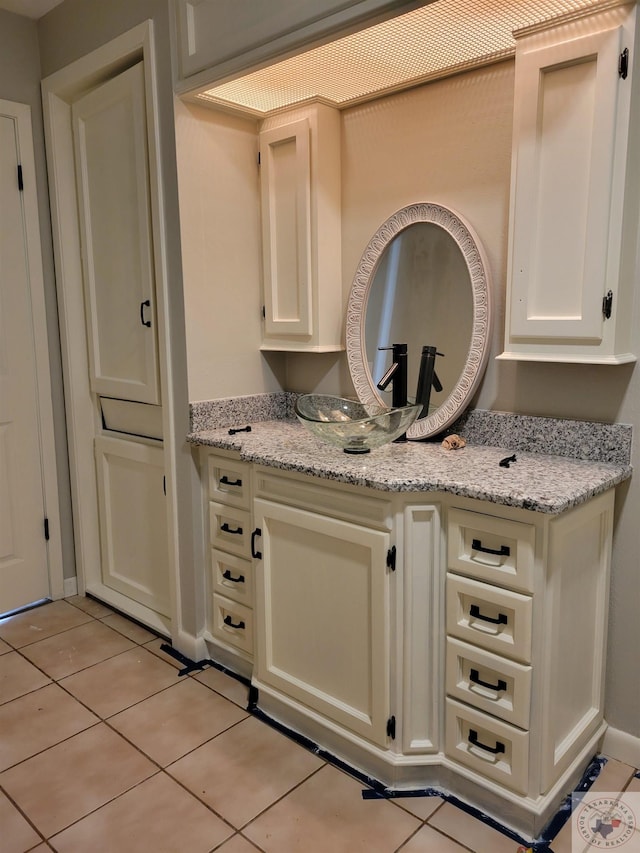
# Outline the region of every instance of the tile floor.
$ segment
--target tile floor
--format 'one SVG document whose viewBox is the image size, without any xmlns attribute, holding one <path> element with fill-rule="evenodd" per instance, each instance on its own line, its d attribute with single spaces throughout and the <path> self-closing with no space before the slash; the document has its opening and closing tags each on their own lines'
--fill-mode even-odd
<svg viewBox="0 0 640 853">
<path fill-rule="evenodd" d="M 247 713 L 247 687 L 213 668 L 179 677 L 179 663 L 161 651 L 162 639 L 90 598 L 77 597 L 47 604 L 0 621 L 0 852 L 55 851 L 62 853 L 288 853 L 516 853 L 519 844 L 440 798 L 362 799 L 360 783 Z M 610 760 L 595 784 L 608 791 L 640 786 L 632 767 Z M 569 833 L 562 831 L 552 845 L 553 853 L 572 853 Z"/>
</svg>

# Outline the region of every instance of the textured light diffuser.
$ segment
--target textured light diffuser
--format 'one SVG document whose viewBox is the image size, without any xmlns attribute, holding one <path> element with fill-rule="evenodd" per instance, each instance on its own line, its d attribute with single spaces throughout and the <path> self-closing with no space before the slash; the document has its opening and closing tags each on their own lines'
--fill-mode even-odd
<svg viewBox="0 0 640 853">
<path fill-rule="evenodd" d="M 430 4 L 215 87 L 197 96 L 205 100 L 237 107 L 261 116 L 309 100 L 320 99 L 337 107 L 341 107 L 477 64 L 511 55 L 515 46 L 513 30 L 542 23 L 562 15 L 612 5 L 604 0 L 437 0 Z"/>
</svg>

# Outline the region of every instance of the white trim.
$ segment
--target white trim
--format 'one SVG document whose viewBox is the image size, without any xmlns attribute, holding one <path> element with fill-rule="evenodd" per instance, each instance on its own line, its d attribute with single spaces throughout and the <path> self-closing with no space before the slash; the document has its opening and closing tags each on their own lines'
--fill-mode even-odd
<svg viewBox="0 0 640 853">
<path fill-rule="evenodd" d="M 54 599 L 63 597 L 63 564 L 60 514 L 49 357 L 49 348 L 44 290 L 44 282 L 36 184 L 36 174 L 30 106 L 0 99 L 0 112 L 15 120 L 18 138 L 18 149 L 24 174 L 27 178 L 22 195 L 24 214 L 25 239 L 27 251 L 31 312 L 33 325 L 37 391 L 39 444 L 44 506 L 44 512 L 49 521 L 50 538 L 47 544 L 47 551 L 50 597 Z"/>
<path fill-rule="evenodd" d="M 74 578 L 66 578 L 64 581 L 64 597 L 67 598 L 77 596 L 78 592 L 78 587 L 77 578 L 73 577 Z"/>
<path fill-rule="evenodd" d="M 609 727 L 606 732 L 602 744 L 601 751 L 605 756 L 619 761 L 636 768 L 640 767 L 640 738 L 624 731 Z"/>
</svg>

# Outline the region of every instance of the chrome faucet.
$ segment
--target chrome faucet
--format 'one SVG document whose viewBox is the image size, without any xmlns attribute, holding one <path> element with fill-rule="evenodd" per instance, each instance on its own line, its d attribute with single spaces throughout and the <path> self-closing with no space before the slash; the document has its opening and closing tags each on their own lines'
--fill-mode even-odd
<svg viewBox="0 0 640 853">
<path fill-rule="evenodd" d="M 393 408 L 407 406 L 407 344 L 403 343 L 401 344 L 394 344 L 390 347 L 380 347 L 379 350 L 392 350 L 393 354 L 393 361 L 390 367 L 377 384 L 377 388 L 382 391 L 386 390 L 390 383 L 393 382 L 392 393 L 392 404 Z"/>
</svg>

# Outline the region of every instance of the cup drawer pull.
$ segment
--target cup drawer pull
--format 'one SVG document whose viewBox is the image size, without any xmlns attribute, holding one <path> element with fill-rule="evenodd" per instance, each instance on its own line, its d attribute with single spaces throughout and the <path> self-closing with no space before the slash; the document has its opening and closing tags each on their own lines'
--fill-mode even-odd
<svg viewBox="0 0 640 853">
<path fill-rule="evenodd" d="M 501 741 L 496 741 L 495 747 L 488 746 L 478 740 L 477 730 L 469 729 L 468 742 L 472 745 L 494 755 L 500 754 L 505 752 L 505 746 Z"/>
<path fill-rule="evenodd" d="M 502 545 L 498 550 L 483 546 L 481 540 L 473 538 L 472 541 L 472 549 L 480 552 L 498 556 L 503 556 L 507 557 L 510 556 L 510 546 Z"/>
<path fill-rule="evenodd" d="M 499 613 L 497 617 L 490 617 L 480 613 L 480 609 L 478 605 L 470 605 L 470 615 L 472 618 L 481 620 L 493 624 L 507 624 L 507 615 L 503 613 Z"/>
<path fill-rule="evenodd" d="M 234 487 L 242 487 L 242 479 L 230 480 L 227 475 L 223 475 L 220 479 L 220 483 L 226 485 Z"/>
<path fill-rule="evenodd" d="M 243 527 L 238 527 L 234 529 L 230 528 L 229 524 L 225 521 L 221 526 L 221 531 L 231 534 L 236 535 L 242 535 L 243 531 Z"/>
<path fill-rule="evenodd" d="M 228 569 L 221 574 L 224 579 L 233 583 L 245 583 L 245 576 L 241 574 L 237 577 L 233 577 L 230 570 Z"/>
<path fill-rule="evenodd" d="M 227 614 L 223 620 L 224 624 L 234 629 L 244 630 L 246 627 L 245 622 L 241 620 L 237 623 L 234 623 L 231 616 Z"/>
<path fill-rule="evenodd" d="M 507 689 L 507 685 L 506 681 L 499 679 L 496 685 L 488 682 L 481 680 L 477 669 L 472 668 L 470 671 L 469 680 L 476 685 L 498 692 L 504 691 Z"/>
</svg>

